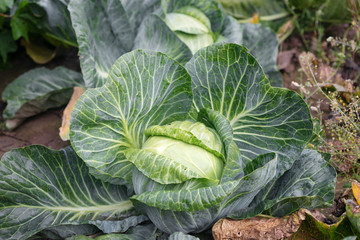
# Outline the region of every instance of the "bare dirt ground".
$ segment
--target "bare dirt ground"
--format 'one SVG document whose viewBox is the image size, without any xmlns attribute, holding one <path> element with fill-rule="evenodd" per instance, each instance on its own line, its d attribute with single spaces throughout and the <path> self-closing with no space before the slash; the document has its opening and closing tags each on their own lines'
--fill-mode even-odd
<svg viewBox="0 0 360 240">
<path fill-rule="evenodd" d="M 52 109 L 43 113 L 25 120 L 23 124 L 13 131 L 11 132 L 4 130 L 5 129 L 0 130 L 0 157 L 6 152 L 10 151 L 12 149 L 37 144 L 43 145 L 53 149 L 60 149 L 69 145 L 68 141 L 65 142 L 61 140 L 58 134 L 62 116 L 63 108 Z M 7 85 L 17 77 L 31 69 L 38 67 L 44 66 L 51 69 L 59 66 L 63 66 L 76 71 L 80 71 L 79 61 L 77 54 L 77 49 L 66 49 L 60 50 L 57 57 L 49 63 L 44 65 L 39 65 L 35 63 L 28 57 L 22 48 L 19 52 L 12 56 L 12 68 L 5 70 L 0 73 L 0 94 Z M 7 104 L 0 99 L 0 123 L 2 120 L 2 113 Z"/>
</svg>

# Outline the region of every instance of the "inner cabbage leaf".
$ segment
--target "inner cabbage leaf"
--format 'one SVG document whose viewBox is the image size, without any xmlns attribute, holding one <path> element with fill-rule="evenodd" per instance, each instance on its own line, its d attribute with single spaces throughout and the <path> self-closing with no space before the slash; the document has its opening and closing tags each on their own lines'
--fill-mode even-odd
<svg viewBox="0 0 360 240">
<path fill-rule="evenodd" d="M 196 146 L 177 140 L 165 137 L 154 136 L 148 139 L 143 146 L 142 150 L 147 150 L 154 153 L 164 156 L 173 161 L 175 161 L 185 166 L 194 172 L 198 173 L 202 177 L 216 180 L 220 179 L 223 167 L 223 163 L 222 159 L 218 158 L 213 154 L 205 150 L 200 147 Z"/>
</svg>

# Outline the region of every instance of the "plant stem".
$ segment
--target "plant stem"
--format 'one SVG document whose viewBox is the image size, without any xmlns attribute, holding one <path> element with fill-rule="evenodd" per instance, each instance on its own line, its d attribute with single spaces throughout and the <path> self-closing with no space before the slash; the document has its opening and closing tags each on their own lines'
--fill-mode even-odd
<svg viewBox="0 0 360 240">
<path fill-rule="evenodd" d="M 4 14 L 5 13 L 0 13 L 0 17 L 1 16 L 5 18 L 10 18 L 12 16 L 8 15 Z"/>
</svg>

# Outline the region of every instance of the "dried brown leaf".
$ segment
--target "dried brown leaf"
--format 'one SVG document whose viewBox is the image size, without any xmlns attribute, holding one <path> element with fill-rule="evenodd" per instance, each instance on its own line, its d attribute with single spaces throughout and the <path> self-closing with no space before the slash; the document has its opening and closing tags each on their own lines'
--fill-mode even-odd
<svg viewBox="0 0 360 240">
<path fill-rule="evenodd" d="M 255 217 L 247 219 L 238 220 L 226 219 L 220 219 L 213 227 L 213 236 L 215 240 L 247 240 L 268 239 L 277 240 L 290 238 L 299 228 L 302 222 L 305 218 L 305 212 L 309 210 L 301 209 L 301 210 L 289 216 L 284 217 L 280 218 L 274 217 L 269 218 L 259 217 Z"/>
<path fill-rule="evenodd" d="M 73 109 L 75 104 L 78 99 L 86 90 L 85 88 L 81 87 L 74 87 L 73 95 L 72 96 L 70 100 L 63 113 L 62 120 L 62 124 L 60 128 L 59 129 L 59 134 L 62 140 L 64 141 L 69 140 L 69 128 L 71 113 Z"/>
</svg>

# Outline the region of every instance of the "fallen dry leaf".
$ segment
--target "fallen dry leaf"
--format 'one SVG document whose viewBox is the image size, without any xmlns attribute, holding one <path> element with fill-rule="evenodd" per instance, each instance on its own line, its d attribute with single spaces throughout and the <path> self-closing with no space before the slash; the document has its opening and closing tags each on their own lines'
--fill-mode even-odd
<svg viewBox="0 0 360 240">
<path fill-rule="evenodd" d="M 249 240 L 268 239 L 277 240 L 290 238 L 299 228 L 302 222 L 305 218 L 305 212 L 309 210 L 301 209 L 301 210 L 289 216 L 284 217 L 280 218 L 274 217 L 269 218 L 259 217 L 254 217 L 247 219 L 238 220 L 226 219 L 221 219 L 212 227 L 213 236 L 215 240 Z"/>
<path fill-rule="evenodd" d="M 294 62 L 293 64 L 292 61 L 291 61 L 296 52 L 296 50 L 295 49 L 291 49 L 293 50 L 283 51 L 278 54 L 277 63 L 278 61 L 278 69 L 280 70 L 284 70 L 287 72 L 291 72 L 291 68 L 293 71 L 295 68 Z M 293 65 L 290 67 L 288 66 Z"/>
<path fill-rule="evenodd" d="M 74 90 L 71 98 L 63 113 L 62 120 L 62 124 L 60 128 L 59 129 L 59 134 L 62 140 L 64 141 L 69 140 L 69 128 L 71 113 L 73 109 L 75 104 L 78 99 L 86 90 L 85 88 L 81 87 L 74 87 Z"/>
<path fill-rule="evenodd" d="M 358 181 L 354 180 L 352 180 L 352 191 L 355 198 L 358 204 L 360 205 L 360 183 Z"/>
<path fill-rule="evenodd" d="M 289 37 L 294 30 L 295 28 L 295 23 L 297 18 L 296 14 L 294 17 L 283 24 L 278 30 L 276 34 L 279 40 L 279 44 L 280 43 L 284 42 L 287 37 Z"/>
<path fill-rule="evenodd" d="M 314 210 L 300 209 L 299 211 L 290 215 L 281 218 L 273 217 L 269 218 L 259 217 L 255 217 L 248 219 L 237 220 L 225 219 L 220 219 L 212 228 L 214 240 L 256 240 L 260 239 L 265 240 L 279 240 L 283 239 L 302 240 L 317 240 L 321 239 L 326 240 L 331 240 L 342 239 L 342 237 L 354 235 L 350 223 L 345 214 L 341 217 L 337 223 L 331 224 L 323 223 L 329 221 L 320 211 Z"/>
<path fill-rule="evenodd" d="M 52 49 L 47 46 L 43 45 L 45 44 L 35 43 L 31 43 L 22 38 L 20 42 L 22 46 L 24 46 L 26 50 L 26 52 L 31 58 L 35 63 L 41 64 L 45 64 L 49 62 L 55 57 L 56 53 L 56 49 Z"/>
<path fill-rule="evenodd" d="M 250 23 L 257 24 L 259 23 L 259 14 L 258 13 L 254 13 L 250 21 Z"/>
<path fill-rule="evenodd" d="M 303 71 L 310 80 L 316 81 L 317 85 L 321 87 L 328 87 L 332 86 L 336 91 L 343 92 L 351 90 L 352 86 L 342 78 L 340 73 L 339 73 L 334 69 L 327 65 L 319 62 L 313 53 L 309 52 L 302 52 L 299 56 L 299 60 L 301 67 Z"/>
</svg>

